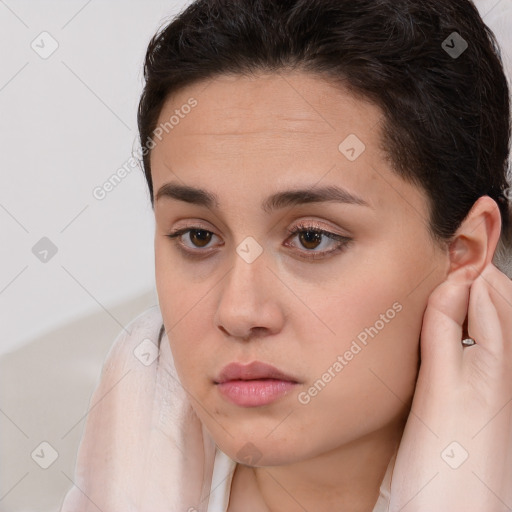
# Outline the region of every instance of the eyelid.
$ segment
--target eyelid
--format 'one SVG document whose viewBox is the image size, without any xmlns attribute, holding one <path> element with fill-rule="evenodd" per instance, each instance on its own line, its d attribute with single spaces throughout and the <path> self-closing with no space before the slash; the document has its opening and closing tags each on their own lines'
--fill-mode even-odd
<svg viewBox="0 0 512 512">
<path fill-rule="evenodd" d="M 351 237 L 346 236 L 330 231 L 315 221 L 310 221 L 300 220 L 291 228 L 286 229 L 290 236 L 289 236 L 286 241 L 293 236 L 305 231 L 310 231 L 317 232 L 330 239 L 338 242 L 337 246 L 333 249 L 321 251 L 317 251 L 304 249 L 300 249 L 296 246 L 284 243 L 285 247 L 294 247 L 300 258 L 305 259 L 318 259 L 325 258 L 332 254 L 343 251 L 353 240 Z M 219 236 L 214 231 L 196 223 L 197 224 L 187 226 L 173 230 L 170 234 L 166 235 L 169 238 L 175 240 L 175 244 L 185 257 L 194 258 L 202 258 L 206 257 L 216 250 L 216 248 L 208 247 L 204 249 L 200 248 L 192 249 L 186 246 L 178 240 L 183 235 L 192 231 L 205 231 L 215 236 Z M 216 245 L 216 247 L 224 245 L 224 243 Z"/>
<path fill-rule="evenodd" d="M 337 242 L 337 243 L 333 249 L 320 251 L 301 249 L 297 250 L 297 257 L 307 260 L 317 260 L 326 258 L 337 253 L 342 252 L 353 242 L 353 238 L 336 233 L 333 232 L 321 227 L 312 221 L 299 221 L 294 227 L 287 230 L 290 235 L 288 239 L 295 236 L 299 233 L 307 231 L 319 233 L 328 238 Z M 284 244 L 287 246 L 295 247 L 294 245 Z"/>
<path fill-rule="evenodd" d="M 287 229 L 288 233 L 292 234 L 296 234 L 297 231 L 317 231 L 321 233 L 336 239 L 348 239 L 351 237 L 334 232 L 334 228 L 329 227 L 322 224 L 317 221 L 311 220 L 300 220 L 291 228 Z"/>
</svg>

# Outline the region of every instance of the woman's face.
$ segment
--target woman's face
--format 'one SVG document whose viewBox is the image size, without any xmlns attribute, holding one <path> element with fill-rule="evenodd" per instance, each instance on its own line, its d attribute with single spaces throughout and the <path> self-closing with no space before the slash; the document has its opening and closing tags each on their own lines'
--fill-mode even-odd
<svg viewBox="0 0 512 512">
<path fill-rule="evenodd" d="M 427 231 L 427 196 L 392 172 L 381 146 L 382 111 L 311 75 L 297 72 L 251 77 L 222 77 L 187 87 L 168 100 L 161 113 L 151 161 L 156 221 L 155 246 L 156 280 L 159 302 L 179 377 L 196 412 L 219 446 L 235 460 L 249 460 L 257 466 L 286 464 L 322 454 L 398 422 L 405 417 L 413 395 L 418 365 L 418 346 L 423 314 L 429 294 L 448 271 L 449 256 L 434 244 Z M 252 401 L 251 396 L 235 404 L 220 389 L 242 389 L 215 383 L 223 367 L 231 362 L 248 363 L 255 361 L 271 364 L 298 382 L 284 386 L 285 392 L 266 403 Z M 165 184 L 203 190 L 207 195 L 176 190 L 158 193 Z M 193 229 L 172 240 L 168 234 L 184 229 Z M 332 233 L 332 238 L 317 231 Z"/>
</svg>

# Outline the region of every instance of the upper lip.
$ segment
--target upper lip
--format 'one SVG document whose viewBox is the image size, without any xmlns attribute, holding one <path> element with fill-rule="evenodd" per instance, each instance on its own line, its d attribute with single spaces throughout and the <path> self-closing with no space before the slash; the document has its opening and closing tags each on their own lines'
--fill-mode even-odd
<svg viewBox="0 0 512 512">
<path fill-rule="evenodd" d="M 245 380 L 270 379 L 297 382 L 293 377 L 286 374 L 272 365 L 258 361 L 254 361 L 249 364 L 245 365 L 237 362 L 233 362 L 225 366 L 215 380 L 216 384 L 234 380 Z"/>
</svg>

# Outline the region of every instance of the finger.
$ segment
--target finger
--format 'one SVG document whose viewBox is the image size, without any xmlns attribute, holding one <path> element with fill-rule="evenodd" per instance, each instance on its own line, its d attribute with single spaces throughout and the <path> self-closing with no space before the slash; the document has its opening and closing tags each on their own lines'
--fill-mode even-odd
<svg viewBox="0 0 512 512">
<path fill-rule="evenodd" d="M 500 410 L 506 402 L 510 402 L 510 391 L 512 383 L 512 353 L 510 347 L 510 340 L 504 336 L 510 336 L 510 332 L 503 327 L 503 317 L 499 314 L 498 309 L 511 309 L 504 300 L 502 294 L 497 290 L 505 284 L 492 269 L 480 275 L 474 282 L 470 290 L 469 318 L 468 327 L 469 335 L 475 339 L 476 346 L 465 349 L 463 355 L 463 370 L 468 382 L 473 384 L 473 396 L 480 396 L 482 403 Z"/>
<path fill-rule="evenodd" d="M 492 264 L 489 264 L 481 275 L 488 285 L 488 291 L 491 299 L 498 313 L 502 330 L 504 334 L 512 335 L 512 280 Z"/>
<path fill-rule="evenodd" d="M 468 333 L 476 342 L 480 348 L 484 348 L 495 353 L 500 346 L 501 329 L 498 314 L 489 294 L 489 286 L 483 278 L 479 276 L 472 285 L 470 290 L 468 320 Z"/>
<path fill-rule="evenodd" d="M 484 270 L 475 280 L 470 290 L 468 333 L 477 343 L 480 347 L 484 348 L 497 357 L 502 357 L 506 344 L 505 335 L 509 335 L 512 324 L 512 307 L 508 300 L 512 295 L 512 282 L 491 263 Z"/>
<path fill-rule="evenodd" d="M 437 287 L 430 295 L 424 316 L 421 337 L 421 349 L 422 365 L 436 371 L 441 369 L 444 373 L 450 369 L 456 369 L 460 366 L 463 347 L 461 343 L 463 327 L 462 327 L 468 311 L 470 283 L 461 282 L 448 278 Z"/>
</svg>

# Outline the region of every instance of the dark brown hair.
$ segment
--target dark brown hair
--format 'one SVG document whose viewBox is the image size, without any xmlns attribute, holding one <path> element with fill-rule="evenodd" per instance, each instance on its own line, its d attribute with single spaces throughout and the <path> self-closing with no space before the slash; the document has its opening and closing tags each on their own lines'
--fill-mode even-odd
<svg viewBox="0 0 512 512">
<path fill-rule="evenodd" d="M 485 25 L 473 3 L 465 0 L 196 0 L 153 36 L 148 46 L 144 66 L 145 85 L 138 108 L 138 127 L 142 147 L 151 138 L 164 103 L 169 96 L 188 85 L 224 74 L 249 74 L 290 69 L 312 73 L 349 89 L 353 94 L 371 101 L 382 109 L 384 115 L 382 144 L 397 175 L 427 191 L 430 210 L 429 228 L 435 239 L 441 242 L 450 240 L 479 196 L 488 195 L 498 203 L 503 221 L 502 238 L 510 239 L 511 224 L 507 177 L 510 137 L 510 98 L 498 46 L 491 30 Z M 146 147 L 142 161 L 152 204 L 154 200 L 150 164 L 150 152 Z M 465 41 L 467 47 L 459 56 L 447 51 L 458 44 L 461 49 Z"/>
</svg>

